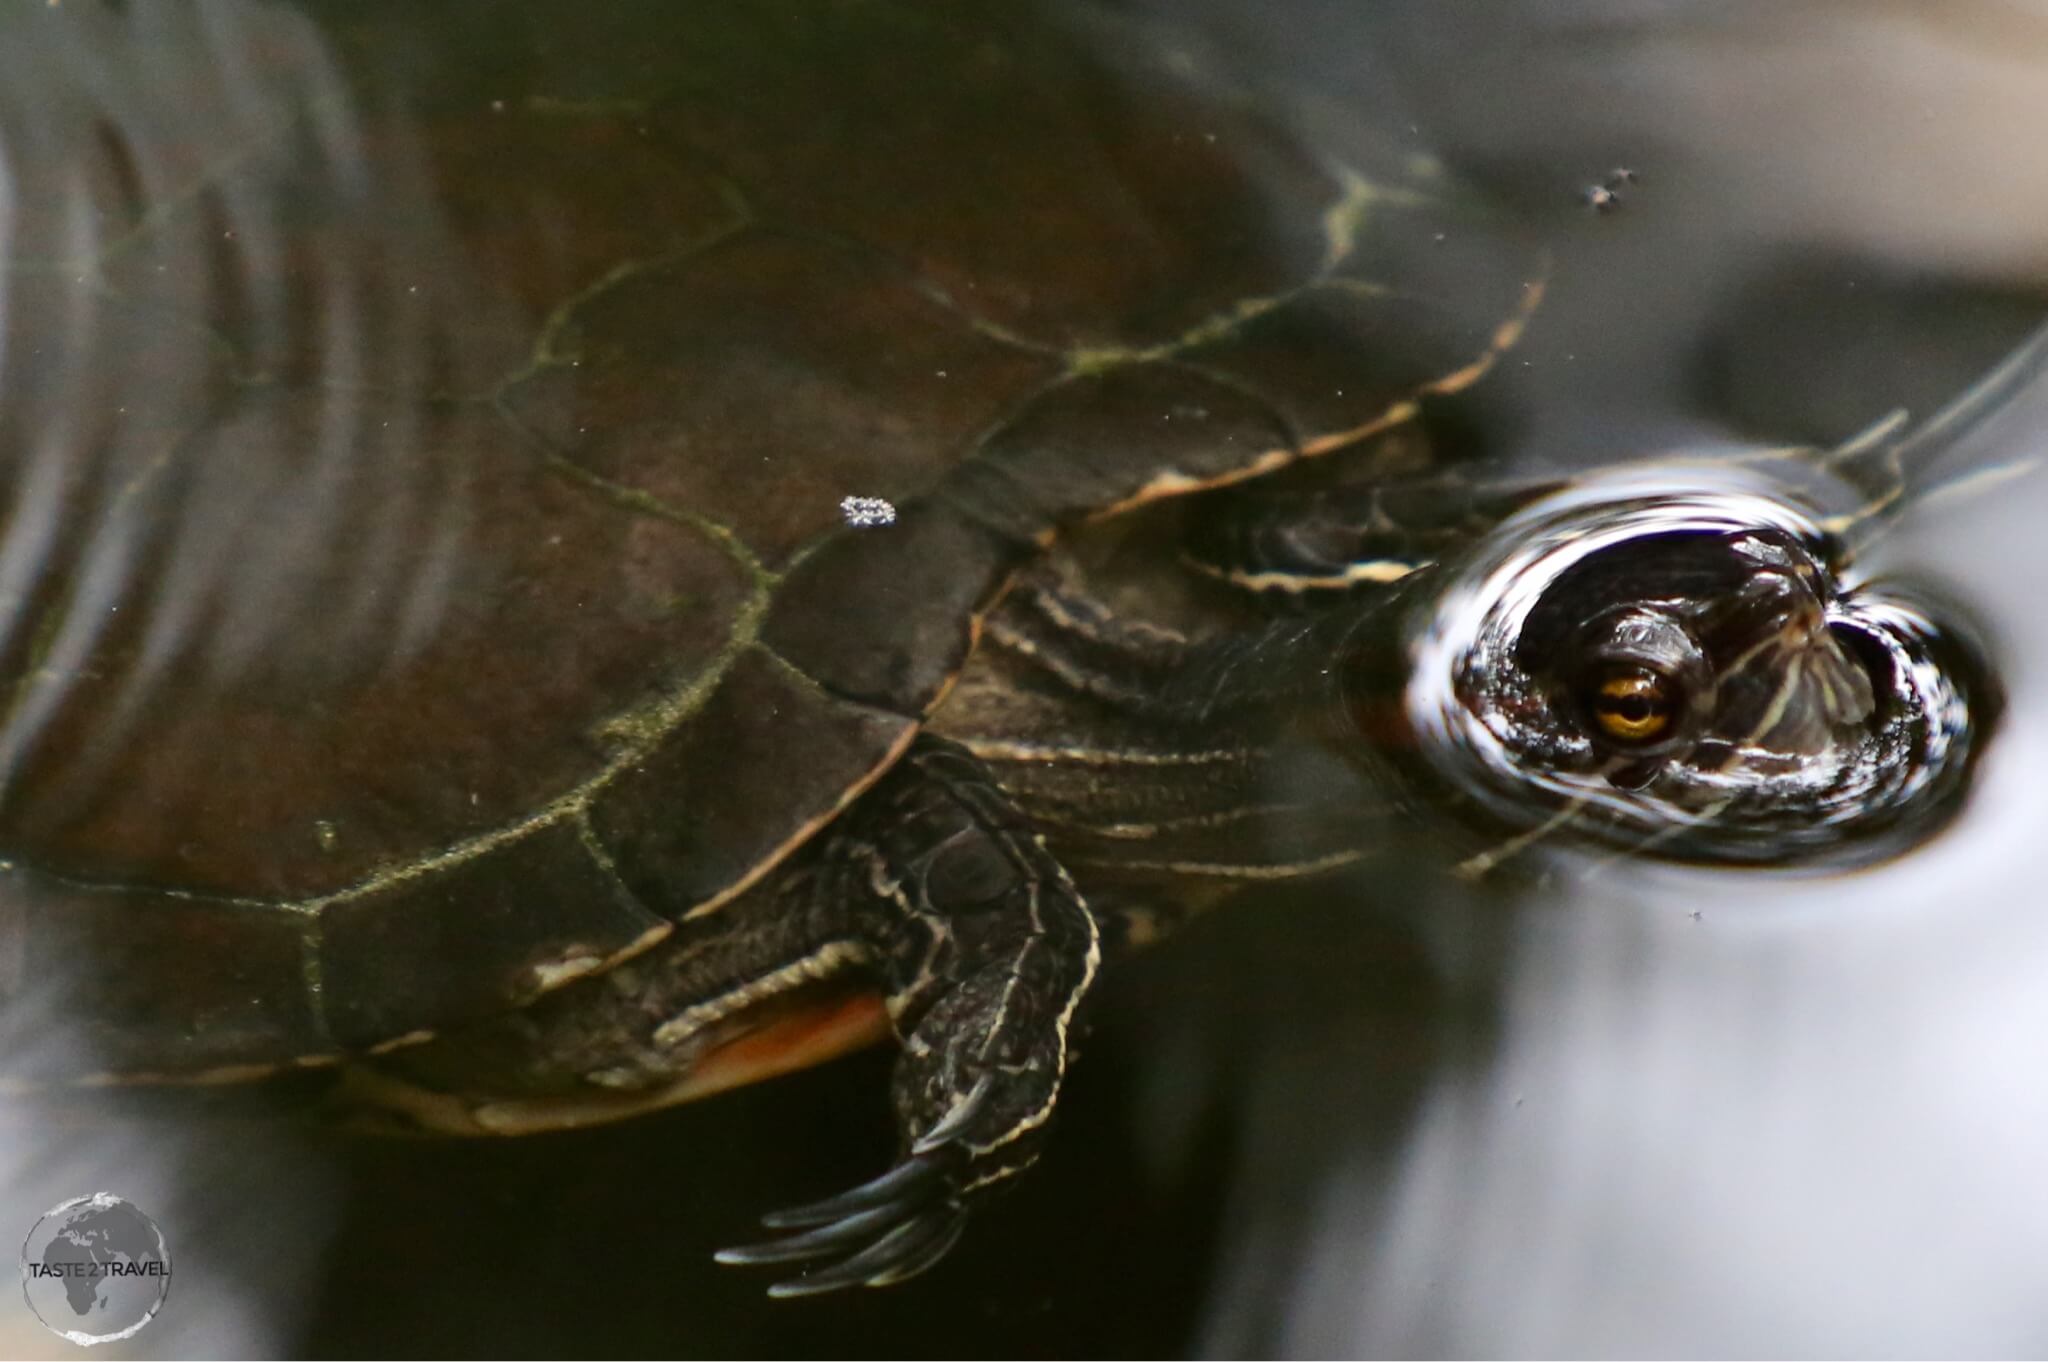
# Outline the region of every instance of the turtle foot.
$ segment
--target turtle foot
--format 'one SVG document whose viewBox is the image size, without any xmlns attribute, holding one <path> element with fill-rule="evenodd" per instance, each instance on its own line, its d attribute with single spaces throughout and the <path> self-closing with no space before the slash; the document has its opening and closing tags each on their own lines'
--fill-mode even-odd
<svg viewBox="0 0 2048 1362">
<path fill-rule="evenodd" d="M 765 1215 L 762 1222 L 770 1228 L 801 1231 L 782 1238 L 717 1252 L 717 1262 L 734 1265 L 759 1265 L 807 1261 L 855 1250 L 836 1264 L 772 1285 L 767 1293 L 774 1298 L 793 1298 L 821 1294 L 856 1286 L 886 1286 L 919 1274 L 940 1260 L 956 1242 L 966 1225 L 966 1210 L 954 1186 L 959 1161 L 944 1145 L 906 1158 L 880 1176 L 835 1197 Z"/>
<path fill-rule="evenodd" d="M 715 1255 L 718 1262 L 734 1265 L 760 1265 L 807 1261 L 848 1254 L 835 1263 L 773 1285 L 767 1294 L 777 1299 L 821 1294 L 855 1286 L 887 1286 L 913 1277 L 935 1265 L 953 1246 L 965 1228 L 970 1202 L 1029 1166 L 1035 1158 L 1035 1140 L 1016 1140 L 1008 1129 L 1014 1121 L 991 1096 L 998 1086 L 987 1076 L 909 1141 L 908 1154 L 879 1177 L 824 1200 L 769 1213 L 762 1220 L 769 1229 L 795 1231 L 781 1238 L 724 1250 Z M 899 1074 L 899 1083 L 914 1087 L 923 1066 L 909 1062 Z M 993 1147 L 983 1144 L 995 1128 Z"/>
<path fill-rule="evenodd" d="M 722 1263 L 759 1264 L 839 1259 L 804 1276 L 777 1284 L 769 1294 L 783 1298 L 897 1282 L 933 1266 L 958 1239 L 970 1206 L 1035 1161 L 1066 1069 L 1068 1025 L 1094 974 L 1099 955 L 1099 931 L 1074 885 L 977 761 L 952 744 L 925 739 L 875 790 L 829 850 L 842 892 L 870 895 L 858 908 L 888 994 L 888 1007 L 901 1047 L 892 1084 L 892 1103 L 905 1155 L 881 1177 L 825 1201 L 771 1214 L 764 1221 L 786 1237 L 719 1253 Z"/>
</svg>

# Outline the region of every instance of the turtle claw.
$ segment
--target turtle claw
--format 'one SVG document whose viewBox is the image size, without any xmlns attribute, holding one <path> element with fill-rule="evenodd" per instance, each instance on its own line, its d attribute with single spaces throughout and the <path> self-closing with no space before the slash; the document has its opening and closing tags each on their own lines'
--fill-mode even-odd
<svg viewBox="0 0 2048 1362">
<path fill-rule="evenodd" d="M 915 1141 L 911 1146 L 913 1156 L 926 1156 L 954 1141 L 980 1114 L 987 1101 L 992 1083 L 992 1075 L 985 1075 L 975 1085 L 933 1128 Z"/>
<path fill-rule="evenodd" d="M 855 1213 L 807 1232 L 765 1242 L 720 1250 L 714 1255 L 717 1262 L 730 1265 L 753 1265 L 796 1261 L 825 1255 L 861 1242 L 878 1230 L 888 1230 L 901 1218 L 897 1207 L 885 1205 Z"/>
<path fill-rule="evenodd" d="M 845 1192 L 823 1200 L 766 1214 L 762 1218 L 763 1225 L 775 1229 L 805 1228 L 840 1220 L 858 1212 L 891 1205 L 911 1196 L 927 1182 L 942 1176 L 940 1161 L 927 1152 L 922 1152 L 900 1162 L 878 1177 Z"/>
<path fill-rule="evenodd" d="M 771 1228 L 803 1230 L 786 1237 L 718 1251 L 716 1261 L 730 1265 L 763 1265 L 819 1258 L 858 1248 L 840 1262 L 771 1286 L 768 1294 L 776 1299 L 809 1296 L 861 1285 L 880 1286 L 907 1279 L 931 1267 L 951 1248 L 965 1227 L 966 1213 L 955 1193 L 948 1165 L 935 1151 L 912 1155 L 871 1181 L 833 1198 L 765 1215 L 762 1222 Z"/>
<path fill-rule="evenodd" d="M 867 1248 L 836 1265 L 770 1286 L 768 1293 L 771 1298 L 786 1299 L 822 1294 L 858 1285 L 885 1286 L 904 1280 L 932 1267 L 949 1250 L 965 1228 L 966 1214 L 958 1205 L 949 1203 L 903 1222 Z"/>
</svg>

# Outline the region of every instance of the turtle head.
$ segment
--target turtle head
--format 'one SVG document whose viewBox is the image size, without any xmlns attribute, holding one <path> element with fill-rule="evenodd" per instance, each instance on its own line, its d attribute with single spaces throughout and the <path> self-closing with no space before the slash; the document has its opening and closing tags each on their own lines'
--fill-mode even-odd
<svg viewBox="0 0 2048 1362">
<path fill-rule="evenodd" d="M 1755 863 L 1880 858 L 1926 836 L 1952 813 L 2000 702 L 1982 651 L 1955 611 L 1861 584 L 1846 573 L 1842 545 L 1813 516 L 1775 491 L 1722 476 L 1673 488 L 1634 478 L 1583 484 L 1515 514 L 1446 577 L 1411 636 L 1407 712 L 1434 766 L 1499 822 L 1680 859 Z"/>
</svg>

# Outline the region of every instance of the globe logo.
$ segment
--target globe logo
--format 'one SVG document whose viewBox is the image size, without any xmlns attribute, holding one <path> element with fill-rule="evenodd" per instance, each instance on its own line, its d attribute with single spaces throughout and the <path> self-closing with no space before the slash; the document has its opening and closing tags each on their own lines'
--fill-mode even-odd
<svg viewBox="0 0 2048 1362">
<path fill-rule="evenodd" d="M 21 1250 L 24 1291 L 29 1307 L 46 1327 L 72 1343 L 88 1346 L 132 1337 L 153 1318 L 167 1297 L 172 1268 L 165 1240 L 154 1221 L 129 1201 L 103 1192 L 68 1200 L 43 1214 L 31 1231 Z"/>
</svg>

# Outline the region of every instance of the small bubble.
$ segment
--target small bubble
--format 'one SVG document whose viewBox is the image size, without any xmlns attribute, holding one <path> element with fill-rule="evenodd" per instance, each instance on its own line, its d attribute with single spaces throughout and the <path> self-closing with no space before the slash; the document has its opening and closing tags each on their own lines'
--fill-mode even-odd
<svg viewBox="0 0 2048 1362">
<path fill-rule="evenodd" d="M 338 844 L 338 830 L 332 822 L 324 819 L 314 822 L 314 830 L 317 842 L 323 851 L 333 852 Z"/>
<path fill-rule="evenodd" d="M 896 507 L 885 498 L 849 495 L 841 500 L 840 509 L 847 525 L 857 528 L 871 528 L 893 524 L 896 518 Z"/>
</svg>

